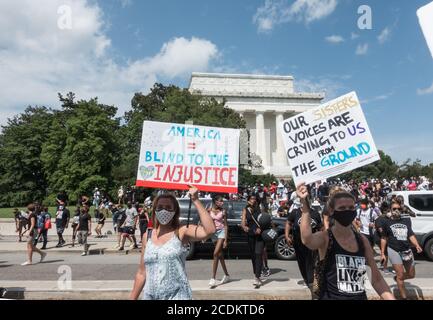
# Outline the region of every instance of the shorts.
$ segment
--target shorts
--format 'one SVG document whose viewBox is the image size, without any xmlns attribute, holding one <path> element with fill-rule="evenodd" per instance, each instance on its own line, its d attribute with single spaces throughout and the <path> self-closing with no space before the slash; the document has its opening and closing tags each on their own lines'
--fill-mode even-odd
<svg viewBox="0 0 433 320">
<path fill-rule="evenodd" d="M 37 231 L 33 231 L 32 234 L 27 236 L 27 243 L 35 245 L 37 244 L 38 234 L 38 232 Z"/>
<path fill-rule="evenodd" d="M 134 235 L 135 233 L 135 229 L 131 227 L 123 227 L 121 232 L 125 235 Z"/>
<path fill-rule="evenodd" d="M 215 230 L 217 231 L 213 234 L 212 239 L 212 241 L 216 241 L 215 242 L 220 239 L 225 239 L 225 230 L 223 229 L 219 229 L 221 230 Z"/>
<path fill-rule="evenodd" d="M 64 227 L 60 221 L 62 220 L 58 221 L 56 221 L 56 230 L 58 234 L 63 234 L 63 233 L 65 229 L 65 225 Z"/>
<path fill-rule="evenodd" d="M 406 268 L 415 265 L 415 262 L 413 258 L 413 256 L 411 260 L 407 261 L 403 261 L 403 260 L 400 253 L 394 250 L 388 246 L 388 257 L 391 264 L 397 264 L 404 265 Z"/>
<path fill-rule="evenodd" d="M 82 244 L 87 245 L 87 243 L 88 231 L 78 231 L 77 234 L 77 240 L 79 244 Z"/>
</svg>

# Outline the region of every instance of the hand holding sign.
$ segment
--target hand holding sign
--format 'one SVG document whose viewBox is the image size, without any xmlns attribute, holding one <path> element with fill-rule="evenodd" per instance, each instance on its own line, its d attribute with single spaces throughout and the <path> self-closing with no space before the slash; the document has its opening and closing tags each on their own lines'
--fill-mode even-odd
<svg viewBox="0 0 433 320">
<path fill-rule="evenodd" d="M 198 196 L 199 190 L 195 187 L 191 185 L 188 185 L 189 189 L 189 193 L 192 201 L 194 201 L 198 199 Z"/>
<path fill-rule="evenodd" d="M 297 196 L 302 200 L 305 200 L 308 196 L 308 190 L 305 184 L 306 183 L 302 183 L 298 185 L 296 191 Z"/>
</svg>

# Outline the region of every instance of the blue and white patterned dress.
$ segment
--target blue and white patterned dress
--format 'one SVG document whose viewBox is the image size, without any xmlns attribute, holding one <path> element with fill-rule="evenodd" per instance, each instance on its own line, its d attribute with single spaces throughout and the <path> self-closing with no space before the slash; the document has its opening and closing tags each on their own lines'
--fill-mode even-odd
<svg viewBox="0 0 433 320">
<path fill-rule="evenodd" d="M 174 234 L 173 237 L 164 244 L 160 246 L 154 245 L 150 237 L 148 240 L 144 256 L 144 261 L 146 272 L 146 281 L 144 286 L 142 300 L 192 300 L 192 291 L 186 275 L 185 265 L 187 250 L 178 237 Z"/>
</svg>

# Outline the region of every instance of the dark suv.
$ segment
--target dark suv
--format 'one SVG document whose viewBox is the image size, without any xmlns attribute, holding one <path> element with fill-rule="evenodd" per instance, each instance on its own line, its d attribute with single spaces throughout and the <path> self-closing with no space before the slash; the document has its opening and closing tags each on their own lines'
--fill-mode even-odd
<svg viewBox="0 0 433 320">
<path fill-rule="evenodd" d="M 242 211 L 246 205 L 246 201 L 225 201 L 225 207 L 228 213 L 227 219 L 229 231 L 229 242 L 226 251 L 227 258 L 250 255 L 247 242 L 247 236 L 241 227 L 241 221 Z M 267 249 L 269 254 L 283 260 L 291 260 L 295 258 L 294 248 L 287 245 L 284 235 L 285 218 L 272 218 L 272 221 L 279 235 L 277 239 L 274 243 L 267 243 Z M 191 259 L 196 255 L 203 254 L 209 257 L 213 255 L 214 246 L 211 239 L 206 240 L 208 241 L 191 243 L 189 245 L 189 253 L 186 259 Z M 189 203 L 189 199 L 180 198 L 179 201 L 181 212 L 180 221 L 184 226 L 187 222 Z M 194 205 L 192 204 L 191 209 L 190 224 L 197 224 L 199 220 L 198 213 Z M 206 208 L 211 207 L 212 203 L 212 199 L 202 198 L 201 201 Z"/>
</svg>

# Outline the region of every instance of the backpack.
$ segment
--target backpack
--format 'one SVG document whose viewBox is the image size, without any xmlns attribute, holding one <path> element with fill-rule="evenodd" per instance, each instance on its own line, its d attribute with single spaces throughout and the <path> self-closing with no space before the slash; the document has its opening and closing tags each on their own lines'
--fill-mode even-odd
<svg viewBox="0 0 433 320">
<path fill-rule="evenodd" d="M 46 213 L 45 216 L 44 229 L 46 229 L 47 230 L 52 228 L 51 219 L 51 215 L 48 213 Z"/>
</svg>

